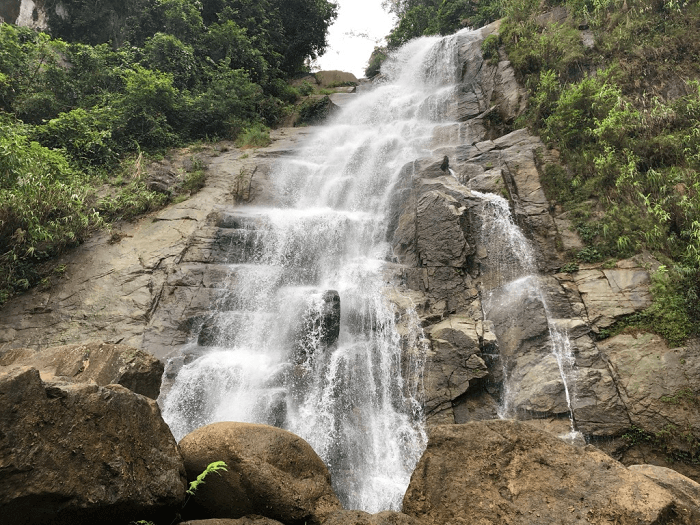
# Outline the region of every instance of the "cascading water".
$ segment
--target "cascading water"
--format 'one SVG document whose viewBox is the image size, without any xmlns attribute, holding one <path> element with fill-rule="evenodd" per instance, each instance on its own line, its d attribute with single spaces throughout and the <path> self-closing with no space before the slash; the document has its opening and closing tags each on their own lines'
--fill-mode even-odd
<svg viewBox="0 0 700 525">
<path fill-rule="evenodd" d="M 181 353 L 199 356 L 181 368 L 162 402 L 163 413 L 177 439 L 203 424 L 225 420 L 266 423 L 283 427 L 305 438 L 328 465 L 336 491 L 345 506 L 373 512 L 399 508 L 411 473 L 425 446 L 419 384 L 422 371 L 422 336 L 417 316 L 409 311 L 402 314 L 410 336 L 401 338 L 397 330 L 397 314 L 383 293 L 382 266 L 391 253 L 386 238 L 388 202 L 401 167 L 410 160 L 431 154 L 428 148 L 435 127 L 446 119 L 454 98 L 459 71 L 457 43 L 472 36 L 468 30 L 451 37 L 419 39 L 401 49 L 383 65 L 384 82 L 351 103 L 329 124 L 319 129 L 298 154 L 278 164 L 273 173 L 282 206 L 275 208 L 236 208 L 221 220 L 231 230 L 227 278 L 232 289 L 220 299 L 211 318 L 203 321 L 197 340 Z"/>
<path fill-rule="evenodd" d="M 494 267 L 495 282 L 500 285 L 489 292 L 483 304 L 485 319 L 495 309 L 512 309 L 515 304 L 522 304 L 524 296 L 534 297 L 541 304 L 545 314 L 551 347 L 551 353 L 556 361 L 568 409 L 570 424 L 570 433 L 561 437 L 574 441 L 580 439 L 580 434 L 576 431 L 572 405 L 575 360 L 568 335 L 565 330 L 560 329 L 552 315 L 539 278 L 537 274 L 535 254 L 529 242 L 514 222 L 509 207 L 508 201 L 496 194 L 485 194 L 472 190 L 473 194 L 483 199 L 483 223 L 481 235 L 483 241 L 489 248 L 489 259 Z M 518 387 L 510 375 L 508 359 L 502 359 L 504 380 L 499 417 L 504 418 L 517 417 L 517 412 L 513 405 L 514 392 Z"/>
</svg>

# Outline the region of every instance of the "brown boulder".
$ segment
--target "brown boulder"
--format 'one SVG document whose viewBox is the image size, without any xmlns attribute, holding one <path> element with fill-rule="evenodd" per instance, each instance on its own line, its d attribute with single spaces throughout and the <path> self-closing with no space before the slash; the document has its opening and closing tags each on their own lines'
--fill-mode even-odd
<svg viewBox="0 0 700 525">
<path fill-rule="evenodd" d="M 229 422 L 211 424 L 193 431 L 181 440 L 180 445 L 189 479 L 193 479 L 215 461 L 224 461 L 229 469 L 217 475 L 209 475 L 192 500 L 193 516 L 214 518 L 238 518 L 253 514 L 258 514 L 290 524 L 300 524 L 319 525 L 332 512 L 341 508 L 339 501 L 332 489 L 328 469 L 309 444 L 299 437 L 285 430 L 265 425 Z"/>
<path fill-rule="evenodd" d="M 660 466 L 647 464 L 628 466 L 629 470 L 643 474 L 659 485 L 667 490 L 677 499 L 679 512 L 690 519 L 692 523 L 700 523 L 700 484 L 672 469 Z"/>
<path fill-rule="evenodd" d="M 373 514 L 358 510 L 342 510 L 337 511 L 330 515 L 323 525 L 423 525 L 420 520 L 399 512 L 389 511 L 384 511 L 379 513 Z"/>
<path fill-rule="evenodd" d="M 431 432 L 428 446 L 414 472 L 403 502 L 403 512 L 434 525 L 450 523 L 527 525 L 610 524 L 633 525 L 670 523 L 677 518 L 676 500 L 670 493 L 639 473 L 633 472 L 592 446 L 574 447 L 546 432 L 516 421 L 494 420 L 434 427 Z"/>
<path fill-rule="evenodd" d="M 210 519 L 181 522 L 180 525 L 283 525 L 278 521 L 256 515 L 252 515 L 237 519 L 216 519 L 218 518 Z"/>
<path fill-rule="evenodd" d="M 0 371 L 0 512 L 3 522 L 15 525 L 62 524 L 122 524 L 139 519 L 171 519 L 185 500 L 185 473 L 180 453 L 169 429 L 162 419 L 156 402 L 118 385 L 104 386 L 55 382 L 42 383 L 38 370 L 28 367 Z"/>
<path fill-rule="evenodd" d="M 155 399 L 159 395 L 164 366 L 159 360 L 147 353 L 126 345 L 95 342 L 85 344 L 60 346 L 38 351 L 26 348 L 0 351 L 0 366 L 30 366 L 39 370 L 42 380 L 47 381 L 57 379 L 83 383 L 94 382 L 101 386 L 112 384 L 119 384 L 139 394 Z"/>
</svg>

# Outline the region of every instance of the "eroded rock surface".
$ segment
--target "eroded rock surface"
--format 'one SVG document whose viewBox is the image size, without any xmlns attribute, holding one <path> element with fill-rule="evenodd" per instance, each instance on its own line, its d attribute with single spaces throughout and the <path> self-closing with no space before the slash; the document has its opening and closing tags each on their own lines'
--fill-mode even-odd
<svg viewBox="0 0 700 525">
<path fill-rule="evenodd" d="M 101 386 L 82 383 L 42 382 L 38 370 L 29 366 L 0 371 L 0 513 L 4 522 L 15 524 L 87 524 L 92 523 L 121 524 L 140 519 L 171 519 L 184 502 L 186 478 L 182 458 L 170 430 L 162 419 L 156 402 L 118 385 Z"/>
<path fill-rule="evenodd" d="M 331 487 L 330 475 L 325 465 L 308 443 L 290 432 L 270 426 L 243 423 L 223 422 L 204 426 L 185 436 L 179 444 L 184 458 L 188 479 L 194 479 L 213 461 L 225 461 L 229 470 L 208 476 L 205 484 L 201 485 L 191 503 L 195 509 L 187 511 L 198 517 L 217 518 L 240 518 L 253 513 L 288 523 L 307 523 L 311 525 L 320 525 L 330 513 L 341 509 L 340 502 Z"/>
<path fill-rule="evenodd" d="M 519 422 L 498 420 L 439 426 L 432 429 L 428 445 L 413 475 L 403 503 L 403 512 L 418 518 L 427 524 L 442 525 L 446 523 L 503 523 L 528 525 L 534 523 L 582 524 L 662 524 L 677 516 L 678 499 L 645 476 L 630 470 L 595 448 L 571 446 L 550 434 Z"/>
<path fill-rule="evenodd" d="M 138 394 L 154 399 L 158 398 L 164 367 L 162 362 L 150 355 L 135 348 L 124 345 L 94 342 L 82 345 L 66 345 L 38 351 L 30 349 L 11 349 L 0 352 L 0 367 L 30 366 L 39 370 L 42 381 L 61 380 L 83 383 L 93 382 L 101 386 L 119 384 Z"/>
<path fill-rule="evenodd" d="M 269 204 L 272 196 L 269 168 L 276 158 L 291 152 L 299 138 L 310 133 L 310 128 L 279 129 L 272 133 L 273 143 L 265 148 L 244 152 L 224 143 L 215 150 L 198 154 L 201 162 L 208 165 L 206 187 L 187 200 L 170 206 L 138 222 L 119 224 L 112 233 L 99 233 L 75 250 L 62 256 L 56 263 L 66 265 L 62 277 L 47 290 L 35 289 L 5 304 L 0 313 L 0 349 L 28 348 L 37 349 L 95 340 L 128 345 L 162 358 L 189 339 L 191 320 L 208 313 L 212 303 L 218 300 L 228 272 L 221 264 L 233 242 L 243 242 L 241 249 L 249 249 L 251 241 L 237 240 L 230 224 L 222 224 L 221 206 L 253 200 L 260 205 Z"/>
</svg>

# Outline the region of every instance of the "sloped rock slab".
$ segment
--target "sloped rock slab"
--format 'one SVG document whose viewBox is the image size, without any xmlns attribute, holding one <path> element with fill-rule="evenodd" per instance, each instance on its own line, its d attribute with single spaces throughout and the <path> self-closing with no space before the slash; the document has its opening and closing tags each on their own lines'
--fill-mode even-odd
<svg viewBox="0 0 700 525">
<path fill-rule="evenodd" d="M 514 421 L 498 420 L 436 427 L 432 429 L 427 448 L 414 472 L 403 502 L 403 512 L 432 525 L 443 525 L 447 523 L 529 525 L 534 524 L 581 525 L 618 523 L 628 525 L 662 525 L 677 517 L 677 500 L 667 491 L 639 473 L 633 472 L 592 446 L 576 447 L 530 425 Z"/>
<path fill-rule="evenodd" d="M 661 337 L 647 333 L 641 333 L 634 335 L 622 334 L 598 343 L 599 348 L 608 357 L 622 400 L 628 408 L 631 425 L 655 433 L 672 430 L 676 433 L 674 446 L 685 448 L 679 438 L 681 432 L 696 439 L 700 436 L 700 408 L 698 404 L 698 384 L 700 384 L 700 359 L 696 351 L 690 348 L 681 348 L 669 349 Z"/>
<path fill-rule="evenodd" d="M 311 525 L 320 525 L 331 512 L 342 509 L 340 503 L 331 486 L 330 475 L 325 465 L 308 443 L 292 433 L 270 426 L 244 423 L 225 422 L 208 425 L 198 429 L 184 437 L 179 444 L 185 461 L 188 479 L 193 480 L 213 461 L 224 461 L 228 467 L 228 471 L 210 475 L 199 488 L 191 503 L 194 509 L 185 509 L 199 518 L 240 518 L 247 515 L 256 514 L 287 523 L 307 523 Z"/>
<path fill-rule="evenodd" d="M 157 358 L 128 345 L 94 342 L 81 345 L 67 345 L 36 351 L 29 349 L 20 349 L 0 351 L 0 366 L 30 366 L 38 369 L 42 380 L 47 381 L 57 379 L 83 383 L 94 382 L 101 386 L 119 384 L 138 394 L 154 399 L 159 395 L 164 366 Z"/>
<path fill-rule="evenodd" d="M 700 484 L 672 469 L 660 466 L 644 464 L 645 465 L 632 465 L 628 467 L 629 470 L 640 473 L 648 477 L 657 484 L 669 491 L 678 500 L 680 511 L 690 519 L 692 523 L 700 523 Z"/>
<path fill-rule="evenodd" d="M 0 514 L 2 522 L 15 525 L 121 524 L 140 519 L 171 519 L 184 502 L 186 478 L 181 455 L 155 401 L 134 393 L 119 385 L 78 384 L 54 382 L 43 383 L 37 370 L 28 366 L 0 372 Z"/>
<path fill-rule="evenodd" d="M 613 324 L 621 317 L 645 309 L 651 305 L 651 295 L 649 291 L 650 277 L 648 272 L 642 268 L 622 269 L 611 269 L 599 270 L 593 269 L 576 272 L 573 277 L 586 307 L 588 318 L 592 327 L 596 330 L 607 327 Z"/>
</svg>

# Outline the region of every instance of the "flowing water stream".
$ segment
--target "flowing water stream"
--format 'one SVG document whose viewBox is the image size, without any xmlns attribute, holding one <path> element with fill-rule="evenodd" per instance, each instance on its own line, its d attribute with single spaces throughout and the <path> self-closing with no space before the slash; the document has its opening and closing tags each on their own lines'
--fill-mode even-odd
<svg viewBox="0 0 700 525">
<path fill-rule="evenodd" d="M 540 278 L 537 273 L 535 253 L 530 243 L 513 221 L 508 201 L 496 194 L 485 194 L 472 190 L 472 193 L 483 200 L 481 242 L 489 246 L 489 258 L 494 268 L 498 286 L 487 293 L 483 305 L 484 315 L 486 319 L 494 309 L 515 311 L 522 302 L 524 297 L 531 297 L 540 303 L 544 311 L 550 343 L 551 354 L 556 361 L 567 407 L 570 424 L 570 433 L 559 437 L 572 441 L 579 441 L 583 438 L 576 430 L 572 406 L 574 392 L 572 387 L 575 383 L 575 360 L 571 343 L 567 333 L 558 326 L 551 312 Z M 499 412 L 500 418 L 517 418 L 519 414 L 513 404 L 514 395 L 519 385 L 512 378 L 509 359 L 505 356 L 501 356 L 504 377 Z"/>
<path fill-rule="evenodd" d="M 320 128 L 295 156 L 278 163 L 272 174 L 283 206 L 272 208 L 238 208 L 229 210 L 221 223 L 229 229 L 230 247 L 225 278 L 231 289 L 221 297 L 210 319 L 203 321 L 198 338 L 184 351 L 200 356 L 180 369 L 173 385 L 161 402 L 165 418 L 177 439 L 205 423 L 226 420 L 272 424 L 288 429 L 307 440 L 330 468 L 335 490 L 346 507 L 374 512 L 399 508 L 411 474 L 426 444 L 419 385 L 423 367 L 422 334 L 417 317 L 412 311 L 400 313 L 412 336 L 401 338 L 396 327 L 398 314 L 383 293 L 382 266 L 392 255 L 386 239 L 388 202 L 401 167 L 413 159 L 431 154 L 428 148 L 435 127 L 444 123 L 454 98 L 458 76 L 457 43 L 473 37 L 467 30 L 450 38 L 425 38 L 409 43 L 384 64 L 385 81 L 349 104 L 332 121 Z"/>
<path fill-rule="evenodd" d="M 421 395 L 421 381 L 425 356 L 424 339 L 418 318 L 413 311 L 400 312 L 387 300 L 382 269 L 392 253 L 386 238 L 389 202 L 402 167 L 414 159 L 429 156 L 435 128 L 448 122 L 461 72 L 457 46 L 477 37 L 467 29 L 450 37 L 419 38 L 396 52 L 383 66 L 384 81 L 355 99 L 310 138 L 295 156 L 280 161 L 272 172 L 281 205 L 274 207 L 232 207 L 221 214 L 219 242 L 227 249 L 226 263 L 218 269 L 226 292 L 220 296 L 209 317 L 201 321 L 191 343 L 179 352 L 189 357 L 160 401 L 164 416 L 177 440 L 202 425 L 219 421 L 266 423 L 287 429 L 308 441 L 329 467 L 335 489 L 345 507 L 368 511 L 399 510 L 412 472 L 426 444 Z M 492 253 L 501 238 L 503 285 L 524 278 L 535 284 L 533 253 L 497 196 L 483 195 L 485 213 L 492 215 Z M 561 351 L 562 377 L 566 383 L 568 357 Z M 397 325 L 408 327 L 400 337 Z"/>
</svg>

